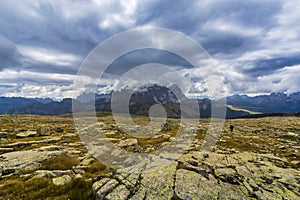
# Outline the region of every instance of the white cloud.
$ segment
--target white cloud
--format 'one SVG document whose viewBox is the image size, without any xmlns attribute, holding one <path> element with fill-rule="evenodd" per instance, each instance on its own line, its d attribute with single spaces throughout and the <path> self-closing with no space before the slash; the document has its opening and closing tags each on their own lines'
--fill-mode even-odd
<svg viewBox="0 0 300 200">
<path fill-rule="evenodd" d="M 70 97 L 75 97 L 80 94 L 81 91 L 74 89 L 74 85 L 73 83 L 77 76 L 73 75 L 61 74 L 49 73 L 45 73 L 25 71 L 17 71 L 6 69 L 0 72 L 0 90 L 3 95 L 11 97 L 15 96 L 30 97 L 50 97 L 54 98 L 59 99 Z"/>
<path fill-rule="evenodd" d="M 119 3 L 121 4 L 122 10 L 121 12 L 115 13 L 106 13 L 106 14 L 103 19 L 103 20 L 100 21 L 99 26 L 102 29 L 112 29 L 118 26 L 119 26 L 127 28 L 132 27 L 135 23 L 135 13 L 137 6 L 137 2 L 134 0 L 130 0 L 126 1 L 120 1 Z"/>
<path fill-rule="evenodd" d="M 177 1 L 96 0 L 78 1 L 65 0 L 61 1 L 39 0 L 32 0 L 16 2 L 7 0 L 2 0 L 0 10 L 0 43 L 5 45 L 0 46 L 1 67 L 0 78 L 0 95 L 20 94 L 29 96 L 38 95 L 38 88 L 50 97 L 73 95 L 70 86 L 75 78 L 74 74 L 79 67 L 81 61 L 97 44 L 115 33 L 138 26 L 143 27 L 151 25 L 169 28 L 188 34 L 202 44 L 209 52 L 225 78 L 225 82 L 229 93 L 261 93 L 277 91 L 295 92 L 300 91 L 297 75 L 300 71 L 296 58 L 300 56 L 300 5 L 292 1 L 261 1 L 251 0 L 246 2 L 236 1 L 195 1 L 191 2 Z M 110 76 L 100 81 L 104 86 L 98 89 L 102 91 L 107 91 L 113 88 L 116 77 Z M 161 44 L 161 47 L 178 47 L 185 50 L 186 45 L 179 42 L 159 41 L 154 38 L 152 42 Z M 191 91 L 203 91 L 203 85 L 200 81 Z M 12 87 L 18 88 L 19 93 L 10 93 L 2 91 L 12 91 Z M 118 47 L 112 45 L 112 52 Z M 192 76 L 192 72 L 185 71 Z M 17 68 L 7 69 L 12 66 Z"/>
<path fill-rule="evenodd" d="M 254 85 L 254 87 L 250 88 L 249 92 L 254 92 L 262 88 L 264 88 L 266 92 L 270 93 L 271 92 L 286 92 L 291 94 L 297 92 L 299 92 L 300 84 L 299 74 L 300 70 L 300 65 L 295 65 L 297 66 L 291 66 L 285 67 L 279 70 L 278 69 L 276 73 L 266 76 L 264 76 L 258 77 L 257 81 Z"/>
<path fill-rule="evenodd" d="M 62 82 L 67 83 L 75 81 L 76 75 L 63 74 L 55 73 L 46 73 L 27 71 L 18 71 L 14 70 L 6 69 L 2 71 L 0 71 L 0 83 L 8 83 L 16 81 L 14 80 L 19 80 L 19 82 L 34 82 L 48 85 L 52 83 L 58 83 Z"/>
<path fill-rule="evenodd" d="M 74 85 L 73 84 L 67 85 L 54 85 L 56 84 L 48 85 L 42 85 L 31 83 L 27 83 L 29 84 L 16 85 L 16 87 L 9 91 L 6 90 L 4 94 L 9 97 L 33 97 L 31 98 L 38 97 L 42 98 L 51 97 L 57 99 L 69 98 L 70 97 L 75 97 L 80 94 L 76 90 L 72 90 L 74 89 Z"/>
<path fill-rule="evenodd" d="M 78 64 L 82 57 L 71 54 L 69 54 L 61 52 L 33 46 L 18 46 L 18 49 L 21 54 L 26 58 L 28 58 L 34 61 L 37 61 L 41 63 L 56 65 L 65 66 L 73 66 L 74 64 Z"/>
</svg>

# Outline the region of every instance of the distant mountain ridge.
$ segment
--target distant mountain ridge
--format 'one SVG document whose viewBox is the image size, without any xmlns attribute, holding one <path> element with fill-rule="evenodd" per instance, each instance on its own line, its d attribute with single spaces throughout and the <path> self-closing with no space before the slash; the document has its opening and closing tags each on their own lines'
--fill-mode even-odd
<svg viewBox="0 0 300 200">
<path fill-rule="evenodd" d="M 68 98 L 61 101 L 55 101 L 50 99 L 14 97 L 10 98 L 6 97 L 0 97 L 0 114 L 6 113 L 11 114 L 17 113 L 20 114 L 58 115 L 68 113 L 72 113 L 72 101 L 84 112 L 94 110 L 94 105 L 97 112 L 112 112 L 111 107 L 111 103 L 112 93 L 108 94 L 102 94 L 84 93 L 75 99 Z M 226 115 L 227 118 L 233 118 L 246 117 L 258 112 L 263 114 L 268 113 L 277 113 L 300 112 L 300 93 L 297 93 L 289 95 L 282 93 L 273 93 L 269 95 L 263 95 L 254 97 L 250 97 L 246 95 L 234 95 L 227 98 L 227 104 L 229 105 L 226 110 L 227 114 Z M 157 85 L 152 85 L 148 86 L 145 86 L 136 91 L 132 91 L 129 89 L 125 89 L 114 93 L 116 94 L 124 92 L 132 94 L 129 103 L 129 110 L 131 114 L 140 115 L 147 115 L 151 106 L 155 104 L 160 104 L 164 106 L 169 117 L 180 117 L 181 115 L 180 105 L 181 101 L 191 101 L 183 94 L 177 86 L 172 86 L 171 89 Z M 206 118 L 211 116 L 212 105 L 219 107 L 223 105 L 221 101 L 215 100 L 211 100 L 207 98 L 201 99 L 193 99 L 199 104 L 200 117 Z M 185 115 L 193 115 L 195 110 L 191 109 L 187 109 Z M 95 98 L 95 103 L 90 101 Z M 176 95 L 172 92 L 175 91 Z"/>
<path fill-rule="evenodd" d="M 46 104 L 52 102 L 53 102 L 53 100 L 49 98 L 33 98 L 15 97 L 0 97 L 0 113 L 11 113 L 16 109 L 20 107 L 29 106 L 30 104 L 37 103 Z"/>
<path fill-rule="evenodd" d="M 230 105 L 241 108 L 256 112 L 269 113 L 291 112 L 299 112 L 300 110 L 300 92 L 288 95 L 284 93 L 272 93 L 269 95 L 263 95 L 252 97 L 250 97 L 246 95 L 235 95 L 228 97 L 227 98 L 227 104 Z"/>
</svg>

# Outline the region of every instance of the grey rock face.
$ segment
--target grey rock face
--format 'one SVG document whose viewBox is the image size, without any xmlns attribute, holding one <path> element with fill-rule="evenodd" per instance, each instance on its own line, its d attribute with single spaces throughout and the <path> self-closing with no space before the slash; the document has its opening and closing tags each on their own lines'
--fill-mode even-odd
<svg viewBox="0 0 300 200">
<path fill-rule="evenodd" d="M 47 160 L 52 156 L 54 156 L 59 155 L 65 152 L 61 151 L 48 151 L 29 150 L 25 151 L 18 151 L 6 153 L 1 155 L 0 161 L 0 168 L 2 168 L 6 173 L 5 172 L 6 175 L 11 174 L 17 172 L 21 170 L 32 170 L 36 169 L 40 166 L 43 161 Z"/>
<path fill-rule="evenodd" d="M 57 177 L 52 179 L 53 184 L 59 186 L 64 185 L 72 180 L 72 178 L 68 175 L 62 175 L 64 176 Z"/>
<path fill-rule="evenodd" d="M 43 123 L 23 124 L 1 129 L 5 134 L 0 139 L 0 169 L 1 187 L 11 181 L 15 181 L 15 177 L 29 180 L 34 178 L 47 180 L 60 187 L 75 179 L 93 184 L 90 189 L 94 199 L 130 199 L 134 200 L 147 199 L 226 199 L 250 200 L 255 199 L 268 200 L 279 199 L 290 200 L 299 199 L 300 194 L 299 143 L 299 119 L 290 118 L 278 119 L 269 119 L 268 123 L 259 119 L 245 125 L 245 121 L 240 119 L 233 122 L 235 128 L 233 134 L 226 128 L 211 152 L 201 152 L 202 139 L 205 135 L 205 124 L 201 125 L 199 130 L 200 134 L 189 146 L 183 145 L 185 138 L 181 138 L 171 151 L 155 155 L 155 151 L 176 139 L 173 134 L 158 133 L 153 129 L 156 134 L 150 138 L 151 144 L 147 144 L 138 139 L 131 139 L 117 129 L 115 125 L 109 123 L 113 121 L 110 117 L 103 122 L 105 137 L 96 138 L 96 144 L 103 139 L 111 141 L 115 145 L 120 145 L 125 151 L 142 153 L 145 148 L 151 155 L 146 170 L 154 169 L 156 171 L 139 173 L 123 173 L 121 169 L 113 173 L 108 168 L 97 166 L 95 155 L 88 151 L 78 137 L 65 122 L 66 118 L 60 119 L 61 123 L 55 118 L 55 126 L 50 126 L 48 117 L 43 119 Z M 36 129 L 37 126 L 42 127 L 53 127 L 52 134 L 44 137 L 41 132 L 36 132 L 38 136 L 15 138 L 16 133 L 24 133 L 28 130 Z M 63 165 L 54 165 L 44 162 L 55 156 L 59 159 L 71 157 L 75 158 L 74 164 L 68 165 L 66 170 L 57 170 L 52 166 L 67 167 Z M 54 132 L 55 127 L 62 127 L 66 130 L 62 133 Z M 93 133 L 95 126 L 87 128 L 85 134 Z M 183 126 L 191 134 L 194 128 L 190 126 Z M 49 170 L 39 170 L 40 165 Z M 161 165 L 167 163 L 166 167 L 161 169 Z M 159 145 L 153 140 L 162 141 Z M 278 124 L 276 120 L 285 120 Z M 132 163 L 138 159 L 131 158 Z M 172 130 L 171 123 L 168 130 Z M 265 128 L 267 123 L 269 127 Z"/>
<path fill-rule="evenodd" d="M 37 129 L 37 134 L 40 136 L 49 136 L 51 133 L 51 129 L 47 127 L 41 127 Z"/>
<path fill-rule="evenodd" d="M 27 131 L 19 133 L 15 136 L 18 138 L 34 137 L 38 136 L 37 132 L 35 131 Z"/>
<path fill-rule="evenodd" d="M 123 147 L 134 146 L 138 144 L 138 141 L 135 139 L 127 139 L 125 140 L 121 140 L 118 145 L 119 147 Z"/>
<path fill-rule="evenodd" d="M 175 164 L 153 172 L 138 175 L 133 178 L 133 174 L 122 174 L 109 178 L 102 179 L 94 183 L 92 191 L 96 199 L 129 199 L 133 200 L 144 199 L 297 199 L 300 194 L 299 190 L 300 186 L 299 180 L 300 176 L 299 170 L 291 168 L 283 168 L 274 164 L 285 161 L 278 157 L 271 156 L 246 152 L 242 153 L 226 154 L 191 152 L 182 156 Z"/>
<path fill-rule="evenodd" d="M 94 199 L 100 200 L 104 199 L 104 197 L 110 193 L 118 184 L 118 181 L 114 179 L 112 179 L 108 181 L 101 187 L 100 188 L 96 193 L 96 198 Z"/>
</svg>

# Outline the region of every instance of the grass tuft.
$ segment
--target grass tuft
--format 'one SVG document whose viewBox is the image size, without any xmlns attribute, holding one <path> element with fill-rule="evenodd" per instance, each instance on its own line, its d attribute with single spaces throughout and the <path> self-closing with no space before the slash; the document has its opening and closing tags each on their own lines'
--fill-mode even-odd
<svg viewBox="0 0 300 200">
<path fill-rule="evenodd" d="M 101 171 L 104 171 L 108 169 L 108 167 L 104 164 L 98 161 L 95 161 L 95 162 L 91 164 L 87 170 L 87 172 L 94 173 Z"/>
<path fill-rule="evenodd" d="M 2 184 L 0 188 L 0 199 L 10 199 L 19 200 L 23 199 L 32 200 L 41 199 L 62 200 L 69 199 L 84 200 L 91 199 L 90 189 L 92 185 L 92 181 L 86 181 L 82 179 L 74 179 L 69 183 L 65 185 L 61 186 L 56 186 L 52 183 L 51 179 L 43 178 L 32 178 L 32 179 L 25 181 L 22 179 L 9 180 Z"/>
<path fill-rule="evenodd" d="M 62 155 L 56 156 L 51 158 L 45 162 L 43 164 L 40 168 L 40 169 L 47 170 L 65 170 L 72 169 L 72 166 L 75 166 L 79 164 L 79 160 L 77 158 L 68 156 L 69 155 Z"/>
</svg>

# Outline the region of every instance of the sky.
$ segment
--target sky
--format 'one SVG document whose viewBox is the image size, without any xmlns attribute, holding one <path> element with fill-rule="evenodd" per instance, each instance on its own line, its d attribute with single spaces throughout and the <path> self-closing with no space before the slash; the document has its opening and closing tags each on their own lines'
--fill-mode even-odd
<svg viewBox="0 0 300 200">
<path fill-rule="evenodd" d="M 187 35 L 199 43 L 207 52 L 223 79 L 228 95 L 241 94 L 256 95 L 277 92 L 295 93 L 300 91 L 300 1 L 276 0 L 251 0 L 247 1 L 231 0 L 226 1 L 216 0 L 188 1 L 176 0 L 139 0 L 31 0 L 21 1 L 1 0 L 0 8 L 0 96 L 49 97 L 58 99 L 77 96 L 80 92 L 73 89 L 79 68 L 86 57 L 97 45 L 115 34 L 134 28 L 147 27 L 159 27 L 174 30 Z M 131 67 L 148 62 L 158 62 L 172 66 L 179 72 L 193 78 L 189 65 L 186 61 L 171 53 L 157 50 L 144 50 L 130 53 L 120 58 L 113 63 L 100 84 L 99 92 L 108 92 L 114 88 L 116 80 Z M 201 95 L 201 86 L 193 88 L 195 95 Z M 182 45 L 173 43 L 171 45 Z"/>
</svg>

